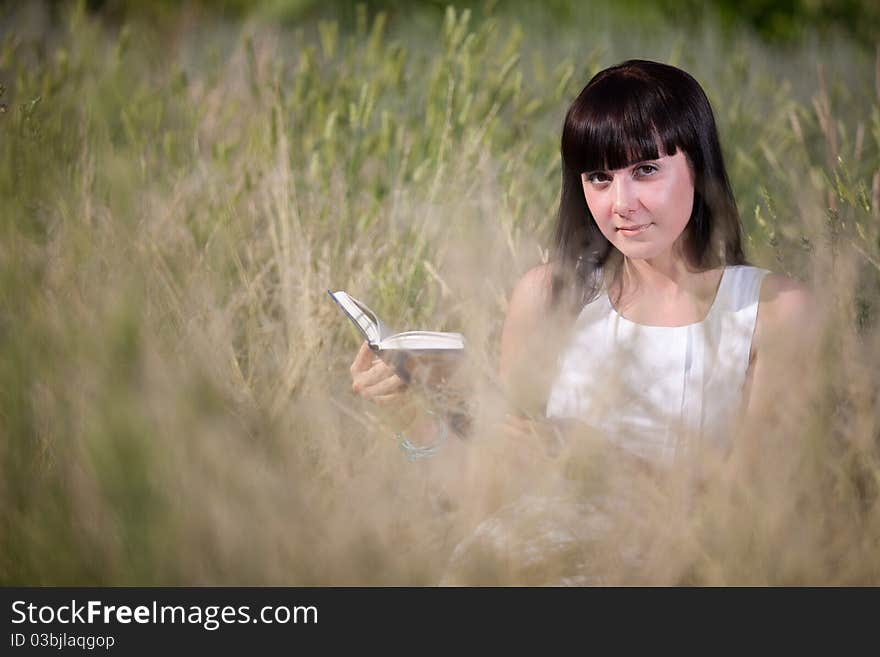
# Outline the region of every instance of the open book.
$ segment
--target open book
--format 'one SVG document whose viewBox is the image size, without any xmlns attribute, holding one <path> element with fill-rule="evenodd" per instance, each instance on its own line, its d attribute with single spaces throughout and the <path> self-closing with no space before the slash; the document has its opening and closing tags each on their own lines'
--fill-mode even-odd
<svg viewBox="0 0 880 657">
<path fill-rule="evenodd" d="M 342 291 L 332 292 L 328 290 L 328 293 L 353 323 L 374 351 L 399 351 L 410 352 L 414 355 L 430 355 L 461 354 L 464 348 L 464 339 L 461 333 L 428 331 L 415 331 L 395 332 L 383 323 L 366 305 Z"/>
</svg>

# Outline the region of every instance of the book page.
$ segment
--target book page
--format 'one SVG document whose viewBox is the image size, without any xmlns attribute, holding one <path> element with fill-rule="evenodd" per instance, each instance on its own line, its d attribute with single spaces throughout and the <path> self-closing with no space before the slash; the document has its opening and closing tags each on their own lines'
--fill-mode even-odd
<svg viewBox="0 0 880 657">
<path fill-rule="evenodd" d="M 328 294 L 333 298 L 343 311 L 355 325 L 370 345 L 376 347 L 386 337 L 393 333 L 366 305 L 343 291 L 332 292 L 328 290 Z"/>
<path fill-rule="evenodd" d="M 379 349 L 397 349 L 417 351 L 450 350 L 463 350 L 464 346 L 463 336 L 459 333 L 423 331 L 409 331 L 393 335 L 381 341 Z"/>
</svg>

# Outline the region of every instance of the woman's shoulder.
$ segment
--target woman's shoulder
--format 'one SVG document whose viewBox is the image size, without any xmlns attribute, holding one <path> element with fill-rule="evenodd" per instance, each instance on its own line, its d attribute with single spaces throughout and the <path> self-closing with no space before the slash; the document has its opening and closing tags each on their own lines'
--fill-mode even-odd
<svg viewBox="0 0 880 657">
<path fill-rule="evenodd" d="M 551 304 L 553 267 L 551 263 L 544 263 L 531 268 L 521 277 L 514 287 L 508 306 L 508 315 L 523 316 L 538 316 L 548 310 Z"/>
<path fill-rule="evenodd" d="M 771 313 L 785 317 L 807 309 L 812 302 L 813 295 L 809 286 L 787 275 L 773 272 L 763 268 L 750 265 L 729 265 L 724 269 L 736 272 L 735 277 L 750 288 L 754 284 L 758 297 L 759 308 L 766 310 L 765 314 Z"/>
<path fill-rule="evenodd" d="M 786 275 L 772 272 L 768 272 L 763 278 L 760 289 L 755 337 L 760 342 L 764 342 L 768 337 L 791 335 L 804 330 L 815 323 L 816 304 L 813 292 L 806 284 Z"/>
<path fill-rule="evenodd" d="M 787 275 L 772 272 L 768 272 L 764 277 L 761 286 L 759 304 L 772 313 L 780 317 L 787 317 L 799 314 L 810 309 L 814 302 L 812 290 L 805 284 Z"/>
<path fill-rule="evenodd" d="M 503 381 L 512 381 L 524 365 L 530 363 L 536 347 L 546 342 L 546 319 L 549 314 L 552 284 L 552 264 L 543 264 L 528 270 L 515 285 L 508 304 L 501 339 L 501 350 L 499 368 Z"/>
</svg>

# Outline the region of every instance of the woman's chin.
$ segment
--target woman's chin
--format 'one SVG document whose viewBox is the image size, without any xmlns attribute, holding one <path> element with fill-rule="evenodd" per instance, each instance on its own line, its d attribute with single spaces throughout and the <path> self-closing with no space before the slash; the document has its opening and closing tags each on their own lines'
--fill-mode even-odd
<svg viewBox="0 0 880 657">
<path fill-rule="evenodd" d="M 657 257 L 668 251 L 668 249 L 664 249 L 655 244 L 649 243 L 641 243 L 637 244 L 630 243 L 626 244 L 615 244 L 614 246 L 626 257 L 630 259 L 652 259 Z"/>
</svg>

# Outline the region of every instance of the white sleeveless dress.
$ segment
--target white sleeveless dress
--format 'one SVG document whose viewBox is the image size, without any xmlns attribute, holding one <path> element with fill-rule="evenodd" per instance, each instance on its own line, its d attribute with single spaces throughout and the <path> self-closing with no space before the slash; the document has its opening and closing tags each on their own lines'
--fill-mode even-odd
<svg viewBox="0 0 880 657">
<path fill-rule="evenodd" d="M 710 309 L 703 321 L 680 327 L 644 326 L 623 318 L 613 307 L 606 293 L 584 307 L 576 321 L 571 341 L 560 357 L 559 371 L 549 394 L 546 415 L 551 418 L 573 418 L 592 425 L 625 450 L 658 465 L 672 465 L 692 449 L 711 445 L 725 451 L 739 412 L 755 326 L 761 285 L 767 270 L 746 266 L 726 267 Z M 553 495 L 527 495 L 515 500 L 484 520 L 454 549 L 440 584 L 452 585 L 603 585 L 651 583 L 657 575 L 643 557 L 644 547 L 625 524 L 624 541 L 616 527 L 620 518 L 632 513 L 616 488 L 586 498 L 577 486 L 564 483 Z"/>
<path fill-rule="evenodd" d="M 726 266 L 714 300 L 704 320 L 690 325 L 674 327 L 643 326 L 623 317 L 613 307 L 606 292 L 584 307 L 576 322 L 572 341 L 560 357 L 559 371 L 549 395 L 545 414 L 551 418 L 577 418 L 602 431 L 607 438 L 634 454 L 655 463 L 670 465 L 693 449 L 713 445 L 723 450 L 729 446 L 730 434 L 741 409 L 742 395 L 756 321 L 761 283 L 768 271 L 750 266 Z"/>
</svg>

